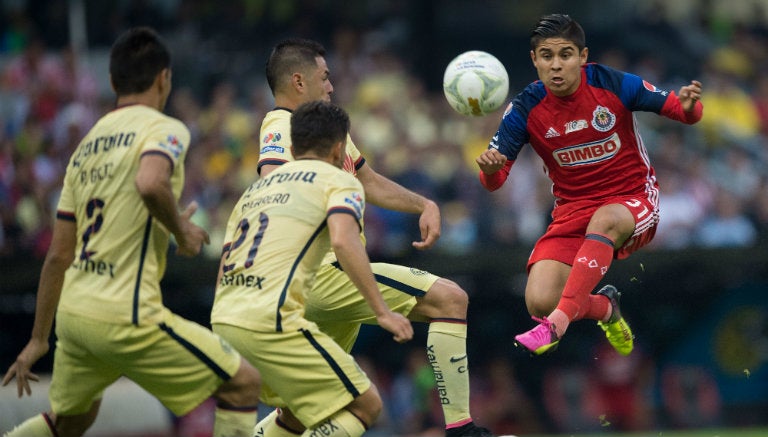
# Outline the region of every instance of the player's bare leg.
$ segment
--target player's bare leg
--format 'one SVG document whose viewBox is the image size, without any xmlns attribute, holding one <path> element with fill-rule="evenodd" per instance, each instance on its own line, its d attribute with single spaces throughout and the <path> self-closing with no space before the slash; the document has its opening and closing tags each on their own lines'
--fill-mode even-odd
<svg viewBox="0 0 768 437">
<path fill-rule="evenodd" d="M 612 262 L 615 250 L 623 245 L 635 230 L 635 219 L 632 213 L 626 206 L 616 203 L 599 207 L 592 217 L 586 231 L 586 236 L 570 267 L 556 308 L 544 318 L 533 317 L 539 324 L 532 329 L 515 337 L 516 344 L 537 355 L 548 352 L 554 349 L 572 321 L 586 318 L 602 321 L 611 321 L 613 311 L 619 313 L 617 296 L 592 292 L 608 270 Z M 631 351 L 631 332 L 619 314 L 617 320 L 610 322 L 611 333 L 606 332 L 610 342 L 621 353 L 625 355 Z M 549 270 L 556 270 L 559 263 L 552 261 L 538 261 L 531 269 L 531 276 L 538 264 L 542 266 L 534 271 L 539 279 Z M 550 296 L 553 290 L 532 290 Z M 528 288 L 525 296 L 528 301 Z M 555 280 L 562 278 L 558 275 Z"/>
<path fill-rule="evenodd" d="M 217 401 L 215 416 L 213 436 L 250 436 L 257 419 L 257 411 L 259 399 L 260 379 L 258 371 L 244 359 L 241 359 L 241 363 L 235 375 L 229 380 L 224 382 L 214 394 Z"/>
</svg>

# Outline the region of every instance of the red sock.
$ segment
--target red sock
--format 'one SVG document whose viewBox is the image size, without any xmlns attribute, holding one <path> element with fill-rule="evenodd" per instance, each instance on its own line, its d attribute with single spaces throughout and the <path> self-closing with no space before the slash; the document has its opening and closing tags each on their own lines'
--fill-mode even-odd
<svg viewBox="0 0 768 437">
<path fill-rule="evenodd" d="M 585 319 L 604 321 L 610 316 L 611 307 L 609 299 L 601 295 L 595 295 L 589 294 L 589 308 L 583 317 Z"/>
<path fill-rule="evenodd" d="M 587 234 L 584 242 L 575 256 L 571 272 L 568 278 L 561 298 L 557 308 L 564 312 L 571 321 L 578 320 L 590 314 L 590 293 L 597 285 L 608 270 L 613 258 L 614 250 L 614 244 L 608 237 L 598 234 Z"/>
</svg>

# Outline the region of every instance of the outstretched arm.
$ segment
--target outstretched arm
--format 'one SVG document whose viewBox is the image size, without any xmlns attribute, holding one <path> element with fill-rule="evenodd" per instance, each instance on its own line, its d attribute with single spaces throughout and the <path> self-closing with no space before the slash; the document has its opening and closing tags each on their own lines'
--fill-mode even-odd
<svg viewBox="0 0 768 437">
<path fill-rule="evenodd" d="M 700 100 L 702 93 L 702 83 L 693 79 L 689 85 L 684 86 L 679 90 L 679 94 L 671 93 L 661 110 L 661 114 L 672 119 L 688 124 L 693 124 L 699 121 L 703 115 L 703 106 Z"/>
<path fill-rule="evenodd" d="M 15 377 L 17 381 L 17 394 L 20 398 L 24 393 L 31 395 L 30 381 L 39 381 L 38 376 L 31 372 L 31 367 L 49 351 L 49 339 L 57 307 L 60 299 L 65 273 L 73 261 L 76 244 L 76 222 L 61 219 L 57 219 L 54 225 L 52 241 L 41 271 L 38 287 L 34 322 L 30 340 L 8 370 L 3 379 L 2 383 L 4 387 Z"/>
<path fill-rule="evenodd" d="M 393 181 L 377 173 L 369 165 L 365 164 L 358 171 L 357 176 L 364 188 L 367 200 L 372 204 L 386 209 L 403 212 L 420 214 L 419 224 L 421 235 L 421 241 L 416 241 L 411 244 L 418 249 L 426 249 L 432 247 L 440 237 L 441 229 L 441 218 L 439 208 L 435 202 L 407 189 Z"/>
<path fill-rule="evenodd" d="M 483 152 L 476 160 L 480 170 L 479 176 L 481 184 L 489 191 L 495 191 L 503 185 L 509 174 L 512 165 L 514 161 L 510 160 L 496 149 L 491 148 Z"/>
<path fill-rule="evenodd" d="M 678 95 L 682 108 L 685 112 L 689 112 L 693 111 L 698 100 L 700 100 L 702 93 L 702 85 L 700 81 L 692 80 L 690 84 L 682 87 L 679 92 Z"/>
</svg>

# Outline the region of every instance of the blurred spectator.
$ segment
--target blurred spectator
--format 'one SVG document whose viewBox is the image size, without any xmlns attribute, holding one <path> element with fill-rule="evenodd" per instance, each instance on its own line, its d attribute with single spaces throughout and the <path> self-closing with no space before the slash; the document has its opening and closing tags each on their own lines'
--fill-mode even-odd
<svg viewBox="0 0 768 437">
<path fill-rule="evenodd" d="M 604 410 L 602 402 L 595 392 L 587 369 L 577 365 L 571 365 L 567 367 L 554 367 L 547 370 L 544 374 L 543 383 L 541 390 L 543 401 L 550 420 L 557 431 L 566 432 L 577 430 L 582 433 L 600 431 L 604 418 Z"/>
<path fill-rule="evenodd" d="M 759 132 L 760 124 L 758 113 L 752 98 L 742 87 L 741 83 L 732 76 L 719 69 L 723 67 L 716 65 L 708 67 L 708 71 L 702 81 L 706 89 L 706 114 L 699 124 L 704 133 L 708 145 L 715 149 L 723 147 L 723 143 L 729 141 L 741 141 L 752 138 Z"/>
<path fill-rule="evenodd" d="M 479 420 L 486 424 L 498 435 L 507 434 L 542 433 L 544 429 L 535 404 L 518 381 L 519 376 L 510 359 L 496 356 L 483 366 L 482 371 L 473 373 L 475 379 L 472 381 L 471 410 L 476 413 Z"/>
<path fill-rule="evenodd" d="M 32 117 L 46 129 L 48 129 L 61 105 L 65 85 L 63 80 L 65 72 L 61 58 L 50 52 L 41 38 L 35 37 L 28 42 L 22 52 L 12 58 L 2 72 L 2 81 L 0 88 L 14 97 L 22 97 L 17 103 L 16 112 L 16 125 L 10 128 L 11 134 L 15 134 L 19 127 L 18 122 L 23 122 Z"/>
<path fill-rule="evenodd" d="M 759 239 L 759 244 L 764 244 L 768 243 L 768 177 L 764 177 L 760 187 L 757 191 L 757 195 L 753 201 L 752 208 L 750 208 L 754 224 L 755 223 Z"/>
<path fill-rule="evenodd" d="M 401 371 L 395 375 L 392 381 L 389 397 L 390 401 L 388 408 L 394 428 L 393 430 L 399 434 L 412 435 L 431 429 L 441 430 L 443 422 L 442 413 L 437 398 L 436 385 L 432 369 L 422 348 L 412 346 L 406 357 L 405 365 Z"/>
<path fill-rule="evenodd" d="M 711 374 L 707 369 L 697 366 L 669 366 L 663 370 L 661 378 L 661 387 L 664 410 L 668 424 L 676 428 L 707 427 L 719 426 L 722 414 L 720 393 L 716 382 Z"/>
<path fill-rule="evenodd" d="M 699 245 L 709 248 L 722 247 L 748 247 L 754 245 L 757 241 L 757 229 L 746 213 L 744 201 L 725 190 L 719 190 L 716 198 L 713 215 L 707 216 L 699 227 L 695 242 Z"/>
<path fill-rule="evenodd" d="M 728 143 L 725 149 L 714 154 L 709 167 L 710 175 L 711 180 L 716 184 L 718 188 L 726 191 L 742 201 L 746 201 L 755 195 L 760 182 L 760 172 L 756 164 L 754 159 L 749 152 L 738 144 Z"/>
<path fill-rule="evenodd" d="M 653 413 L 651 396 L 647 389 L 652 382 L 653 367 L 640 349 L 627 356 L 621 356 L 605 342 L 601 342 L 594 350 L 594 363 L 590 368 L 574 367 L 553 367 L 547 371 L 542 388 L 546 409 L 556 424 L 559 431 L 568 432 L 575 430 L 582 432 L 597 431 L 603 429 L 613 431 L 627 431 L 647 429 L 653 425 Z"/>
<path fill-rule="evenodd" d="M 596 347 L 595 356 L 593 378 L 596 394 L 602 401 L 604 419 L 602 425 L 613 432 L 618 431 L 638 431 L 652 428 L 654 424 L 652 394 L 650 389 L 654 384 L 653 378 L 654 374 L 653 363 L 649 361 L 642 349 L 638 348 L 629 356 L 619 355 L 607 342 L 602 342 Z"/>
<path fill-rule="evenodd" d="M 760 130 L 760 134 L 764 137 L 768 137 L 768 76 L 762 75 L 758 75 L 756 79 L 755 90 L 753 95 L 753 99 L 759 120 Z"/>
<path fill-rule="evenodd" d="M 686 184 L 687 180 L 685 175 L 679 174 L 675 170 L 656 166 L 660 187 L 660 193 L 659 206 L 661 217 L 654 240 L 651 242 L 651 247 L 670 249 L 682 249 L 690 246 L 693 242 L 700 223 L 704 217 L 706 211 L 704 206 L 697 201 Z"/>
</svg>

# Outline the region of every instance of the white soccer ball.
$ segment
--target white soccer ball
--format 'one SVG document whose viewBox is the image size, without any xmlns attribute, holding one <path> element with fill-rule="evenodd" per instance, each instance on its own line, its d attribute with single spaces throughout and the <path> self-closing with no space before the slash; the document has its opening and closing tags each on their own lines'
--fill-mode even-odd
<svg viewBox="0 0 768 437">
<path fill-rule="evenodd" d="M 452 108 L 461 114 L 471 116 L 484 116 L 496 110 L 506 102 L 509 88 L 509 80 L 507 72 L 504 66 L 495 56 L 483 51 L 467 51 L 454 58 L 448 65 L 445 71 L 443 81 L 443 88 L 446 99 Z"/>
</svg>

